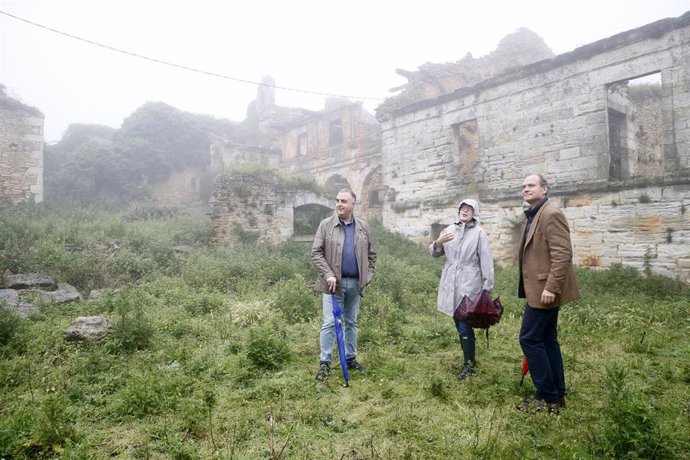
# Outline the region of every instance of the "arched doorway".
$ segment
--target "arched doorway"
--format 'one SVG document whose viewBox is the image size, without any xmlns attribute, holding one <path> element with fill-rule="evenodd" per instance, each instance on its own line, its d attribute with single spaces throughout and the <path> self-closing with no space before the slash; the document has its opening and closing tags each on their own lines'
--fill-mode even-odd
<svg viewBox="0 0 690 460">
<path fill-rule="evenodd" d="M 293 211 L 293 233 L 294 237 L 298 237 L 314 236 L 321 220 L 333 214 L 333 208 L 314 203 L 309 203 L 300 206 L 296 206 Z"/>
</svg>

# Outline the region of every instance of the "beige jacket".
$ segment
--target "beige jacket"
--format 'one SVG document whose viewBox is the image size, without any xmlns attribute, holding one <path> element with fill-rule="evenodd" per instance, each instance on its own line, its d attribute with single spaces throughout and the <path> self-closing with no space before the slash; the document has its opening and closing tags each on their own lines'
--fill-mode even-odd
<svg viewBox="0 0 690 460">
<path fill-rule="evenodd" d="M 345 232 L 338 216 L 334 215 L 321 221 L 315 236 L 311 251 L 312 261 L 316 268 L 318 275 L 316 290 L 325 293 L 329 293 L 325 279 L 335 276 L 339 285 L 341 280 L 341 259 Z M 373 276 L 376 257 L 373 242 L 367 222 L 359 218 L 355 218 L 355 251 L 359 274 L 359 282 L 360 292 L 370 282 Z"/>
<path fill-rule="evenodd" d="M 434 257 L 439 257 L 445 255 L 446 259 L 439 285 L 437 299 L 437 306 L 438 310 L 451 317 L 464 296 L 474 297 L 484 289 L 491 291 L 494 285 L 494 269 L 493 260 L 486 232 L 480 227 L 475 219 L 465 224 L 461 223 L 451 225 L 446 229 L 454 233 L 454 239 L 437 248 L 433 243 L 429 246 L 430 254 Z"/>
</svg>

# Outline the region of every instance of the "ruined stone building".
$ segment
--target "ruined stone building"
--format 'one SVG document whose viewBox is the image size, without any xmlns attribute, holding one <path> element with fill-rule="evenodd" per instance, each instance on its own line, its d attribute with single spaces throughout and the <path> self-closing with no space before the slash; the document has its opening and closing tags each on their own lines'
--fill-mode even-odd
<svg viewBox="0 0 690 460">
<path fill-rule="evenodd" d="M 43 198 L 43 149 L 44 139 L 43 135 L 44 117 L 40 111 L 17 100 L 7 95 L 4 86 L 0 85 L 0 200 L 7 201 L 15 204 L 23 202 L 41 202 Z"/>
<path fill-rule="evenodd" d="M 327 99 L 325 108 L 319 112 L 275 106 L 273 79 L 268 78 L 258 91 L 257 99 L 249 107 L 245 127 L 252 127 L 254 137 L 243 140 L 215 137 L 211 147 L 211 162 L 216 178 L 212 217 L 217 243 L 228 245 L 249 239 L 254 235 L 261 241 L 277 242 L 295 238 L 311 239 L 320 219 L 332 213 L 335 193 L 342 187 L 352 188 L 358 195 L 358 214 L 370 218 L 381 218 L 383 193 L 380 151 L 380 127 L 377 120 L 363 109 L 362 104 L 339 99 Z M 256 164 L 278 170 L 284 178 L 248 171 L 236 171 L 243 164 Z M 298 178 L 310 178 L 306 182 Z"/>
<path fill-rule="evenodd" d="M 551 197 L 563 209 L 571 225 L 576 264 L 602 268 L 618 262 L 690 281 L 690 92 L 690 12 L 680 17 L 662 20 L 581 47 L 551 58 L 548 50 L 523 30 L 514 38 L 527 37 L 538 52 L 531 55 L 523 53 L 517 66 L 495 67 L 490 73 L 479 73 L 471 56 L 447 67 L 423 66 L 416 72 L 408 72 L 409 80 L 401 95 L 384 103 L 376 113 L 382 128 L 382 172 L 386 193 L 382 209 L 383 225 L 421 243 L 428 243 L 445 225 L 456 219 L 458 199 L 468 197 L 480 199 L 482 223 L 487 230 L 497 262 L 502 265 L 514 264 L 523 214 L 520 193 L 525 174 L 542 172 L 552 184 Z"/>
<path fill-rule="evenodd" d="M 326 108 L 322 111 L 306 115 L 285 126 L 285 133 L 281 136 L 282 144 L 281 167 L 290 174 L 307 174 L 323 186 L 325 192 L 334 200 L 335 192 L 342 188 L 350 188 L 358 194 L 358 213 L 370 219 L 381 219 L 383 191 L 381 171 L 380 125 L 374 117 L 364 110 L 361 103 L 331 99 L 326 101 Z"/>
</svg>

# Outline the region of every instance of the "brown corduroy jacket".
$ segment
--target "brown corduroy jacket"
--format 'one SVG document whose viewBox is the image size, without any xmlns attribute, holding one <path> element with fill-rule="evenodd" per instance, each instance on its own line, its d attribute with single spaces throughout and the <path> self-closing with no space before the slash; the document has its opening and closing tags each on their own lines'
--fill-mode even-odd
<svg viewBox="0 0 690 460">
<path fill-rule="evenodd" d="M 572 249 L 569 226 L 566 218 L 562 211 L 547 200 L 534 217 L 528 235 L 524 235 L 525 224 L 522 228 L 522 235 L 519 255 L 521 276 L 519 290 L 519 297 L 526 298 L 529 305 L 534 308 L 545 309 L 555 308 L 580 297 L 578 286 L 572 261 Z M 554 303 L 547 305 L 541 304 L 541 296 L 543 289 L 556 294 Z"/>
</svg>

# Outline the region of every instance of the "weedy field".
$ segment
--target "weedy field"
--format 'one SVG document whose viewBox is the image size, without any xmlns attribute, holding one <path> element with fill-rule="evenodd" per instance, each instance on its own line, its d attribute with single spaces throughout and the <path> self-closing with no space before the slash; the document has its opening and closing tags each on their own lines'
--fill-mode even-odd
<svg viewBox="0 0 690 460">
<path fill-rule="evenodd" d="M 690 445 L 690 291 L 672 280 L 618 267 L 600 271 L 578 271 L 583 298 L 561 309 L 560 336 L 568 384 L 567 406 L 559 416 L 522 414 L 513 407 L 534 391 L 529 375 L 520 387 L 521 352 L 517 339 L 523 303 L 517 296 L 517 270 L 498 270 L 496 291 L 507 309 L 501 322 L 491 329 L 489 342 L 478 334 L 478 375 L 460 384 L 456 379 L 461 353 L 452 321 L 435 310 L 435 297 L 442 261 L 433 259 L 423 249 L 375 225 L 378 260 L 375 279 L 366 292 L 360 316 L 360 359 L 368 368 L 365 373 L 351 372 L 351 385 L 345 388 L 336 363 L 326 384 L 317 382 L 320 299 L 311 290 L 315 277 L 306 244 L 286 244 L 275 247 L 248 245 L 229 250 L 208 247 L 211 231 L 205 214 L 197 211 L 140 205 L 111 216 L 96 210 L 53 210 L 42 207 L 7 207 L 0 209 L 0 269 L 15 272 L 42 272 L 78 287 L 84 295 L 94 288 L 105 289 L 104 297 L 57 306 L 41 305 L 41 312 L 26 321 L 0 307 L 0 458 L 136 458 L 223 459 L 284 458 L 306 459 L 557 458 L 689 458 Z M 114 323 L 114 331 L 101 342 L 87 344 L 66 343 L 63 332 L 76 316 L 105 314 Z"/>
</svg>

